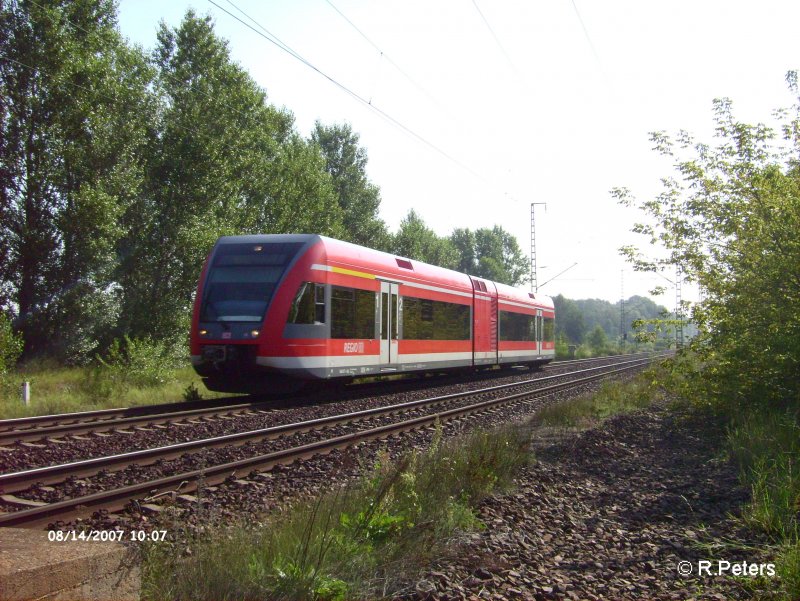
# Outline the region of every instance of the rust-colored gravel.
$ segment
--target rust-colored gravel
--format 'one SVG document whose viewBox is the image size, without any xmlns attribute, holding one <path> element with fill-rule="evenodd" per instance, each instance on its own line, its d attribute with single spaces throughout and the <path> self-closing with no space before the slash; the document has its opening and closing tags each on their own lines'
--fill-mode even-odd
<svg viewBox="0 0 800 601">
<path fill-rule="evenodd" d="M 479 514 L 487 529 L 463 537 L 455 555 L 433 565 L 410 584 L 406 599 L 675 599 L 726 599 L 751 598 L 754 593 L 742 583 L 759 588 L 753 579 L 724 576 L 697 576 L 699 560 L 756 563 L 769 563 L 765 542 L 741 526 L 734 517 L 749 495 L 739 485 L 735 468 L 717 455 L 722 428 L 708 419 L 685 412 L 674 413 L 663 407 L 615 418 L 598 427 L 579 434 L 571 433 L 539 445 L 536 463 L 520 475 L 516 492 L 484 501 Z M 693 573 L 685 577 L 678 573 L 678 563 L 688 561 Z M 730 541 L 741 541 L 742 549 L 731 548 Z"/>
</svg>

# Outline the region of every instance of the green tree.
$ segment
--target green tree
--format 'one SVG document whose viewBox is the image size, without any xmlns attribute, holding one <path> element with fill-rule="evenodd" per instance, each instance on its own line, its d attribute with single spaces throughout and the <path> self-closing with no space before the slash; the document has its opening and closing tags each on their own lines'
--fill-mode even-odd
<svg viewBox="0 0 800 601">
<path fill-rule="evenodd" d="M 422 219 L 414 210 L 410 210 L 406 217 L 401 222 L 399 230 L 393 238 L 393 250 L 396 254 L 449 269 L 456 269 L 458 265 L 458 256 L 456 250 L 448 238 L 439 237 L 434 231 L 427 227 Z"/>
<path fill-rule="evenodd" d="M 608 346 L 608 338 L 604 329 L 598 324 L 587 337 L 587 342 L 595 354 L 602 354 Z"/>
<path fill-rule="evenodd" d="M 492 229 L 484 228 L 475 231 L 476 245 L 476 255 L 478 263 L 478 275 L 513 286 L 521 285 L 528 281 L 528 277 L 530 265 L 528 260 L 523 254 L 515 237 L 499 226 L 495 225 Z"/>
<path fill-rule="evenodd" d="M 458 264 L 456 268 L 460 272 L 474 275 L 478 275 L 478 259 L 476 253 L 476 240 L 475 233 L 466 228 L 456 228 L 450 236 L 450 241 L 454 247 L 458 255 Z"/>
<path fill-rule="evenodd" d="M 352 131 L 351 125 L 346 123 L 326 126 L 317 120 L 311 137 L 312 141 L 318 145 L 325 159 L 325 169 L 332 179 L 339 205 L 342 211 L 343 236 L 346 240 L 362 245 L 382 250 L 388 250 L 390 246 L 388 232 L 385 224 L 379 216 L 380 201 L 380 189 L 367 178 L 366 169 L 368 159 L 366 149 L 359 145 L 359 135 Z"/>
<path fill-rule="evenodd" d="M 575 344 L 580 344 L 583 340 L 587 328 L 584 323 L 584 317 L 583 313 L 576 302 L 559 294 L 553 298 L 554 306 L 557 318 L 556 321 L 556 334 L 563 334 L 570 343 Z"/>
<path fill-rule="evenodd" d="M 497 225 L 492 228 L 483 228 L 473 231 L 466 229 L 455 229 L 449 239 L 458 254 L 457 270 L 473 275 L 514 286 L 524 284 L 528 280 L 529 265 L 528 260 L 523 254 L 515 237 Z"/>
<path fill-rule="evenodd" d="M 778 131 L 764 124 L 750 125 L 735 120 L 729 99 L 715 100 L 714 107 L 717 140 L 715 144 L 697 143 L 684 131 L 674 139 L 661 131 L 651 136 L 659 152 L 673 160 L 677 176 L 664 179 L 664 190 L 656 198 L 638 203 L 626 189 L 613 192 L 624 204 L 640 206 L 650 221 L 634 228 L 667 250 L 666 258 L 650 259 L 631 246 L 621 249 L 638 270 L 656 270 L 668 265 L 680 265 L 687 281 L 697 281 L 703 292 L 703 301 L 692 308 L 692 319 L 701 329 L 692 346 L 704 360 L 706 368 L 697 382 L 709 397 L 723 403 L 740 403 L 747 406 L 797 404 L 800 394 L 800 236 L 800 102 L 796 73 L 789 73 L 788 82 L 796 104 L 789 110 L 780 112 L 781 123 Z"/>
<path fill-rule="evenodd" d="M 318 147 L 296 134 L 291 114 L 267 104 L 266 93 L 230 57 L 227 43 L 216 35 L 210 17 L 199 18 L 190 10 L 178 28 L 171 29 L 162 23 L 153 59 L 158 71 L 158 90 L 161 101 L 158 135 L 148 153 L 148 188 L 122 220 L 127 234 L 119 246 L 124 260 L 119 273 L 124 301 L 122 330 L 134 337 L 171 337 L 182 344 L 190 311 L 192 297 L 203 261 L 217 238 L 222 235 L 308 231 L 332 235 L 341 234 L 341 214 Z"/>
<path fill-rule="evenodd" d="M 0 312 L 0 383 L 1 385 L 9 370 L 15 366 L 23 348 L 23 343 L 21 335 L 13 331 L 11 321 L 5 313 Z"/>
<path fill-rule="evenodd" d="M 128 48 L 116 28 L 115 6 L 113 0 L 0 1 L 0 250 L 5 258 L 0 264 L 0 303 L 18 312 L 27 356 L 49 352 L 69 360 L 85 358 L 112 326 L 116 313 L 113 274 L 116 263 L 115 246 L 120 235 L 119 218 L 142 185 L 142 172 L 137 155 L 147 138 L 152 102 L 148 89 L 152 74 L 139 50 Z"/>
</svg>

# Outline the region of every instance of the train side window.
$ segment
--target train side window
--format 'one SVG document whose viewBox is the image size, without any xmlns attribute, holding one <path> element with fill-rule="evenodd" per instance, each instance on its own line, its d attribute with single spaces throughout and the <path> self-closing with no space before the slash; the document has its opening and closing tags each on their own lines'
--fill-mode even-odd
<svg viewBox="0 0 800 601">
<path fill-rule="evenodd" d="M 500 340 L 505 341 L 536 341 L 536 316 L 508 311 L 500 311 Z"/>
<path fill-rule="evenodd" d="M 373 339 L 375 335 L 375 319 L 376 297 L 375 292 L 371 291 L 333 286 L 331 290 L 331 339 Z"/>
<path fill-rule="evenodd" d="M 381 339 L 386 340 L 387 338 L 388 324 L 388 314 L 389 316 L 388 307 L 388 293 L 383 292 L 385 293 L 381 293 L 381 333 L 380 335 Z"/>
<path fill-rule="evenodd" d="M 315 319 L 316 323 L 325 323 L 325 288 L 321 285 L 315 285 Z"/>
<path fill-rule="evenodd" d="M 555 338 L 554 332 L 555 326 L 555 319 L 550 317 L 544 317 L 543 332 L 543 340 L 546 342 L 554 342 Z"/>
<path fill-rule="evenodd" d="M 290 309 L 288 323 L 299 324 L 321 324 L 325 322 L 325 315 L 324 286 L 308 282 L 304 282 L 299 287 Z"/>
<path fill-rule="evenodd" d="M 404 296 L 402 300 L 403 339 L 410 340 L 468 340 L 470 336 L 470 305 L 443 302 Z"/>
</svg>

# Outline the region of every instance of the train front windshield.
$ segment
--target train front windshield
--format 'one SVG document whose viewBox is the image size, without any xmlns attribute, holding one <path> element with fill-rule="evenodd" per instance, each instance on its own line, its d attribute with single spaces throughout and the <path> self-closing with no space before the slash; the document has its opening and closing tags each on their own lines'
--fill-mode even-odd
<svg viewBox="0 0 800 601">
<path fill-rule="evenodd" d="M 263 320 L 277 284 L 288 266 L 299 251 L 304 243 L 249 243 L 225 244 L 218 247 L 205 282 L 200 320 L 204 322 L 259 322 Z"/>
</svg>

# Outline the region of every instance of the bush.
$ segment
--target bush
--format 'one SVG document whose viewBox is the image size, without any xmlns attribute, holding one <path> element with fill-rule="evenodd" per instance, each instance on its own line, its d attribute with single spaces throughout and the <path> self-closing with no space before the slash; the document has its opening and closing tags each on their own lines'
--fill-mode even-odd
<svg viewBox="0 0 800 601">
<path fill-rule="evenodd" d="M 0 312 L 0 396 L 7 396 L 10 390 L 13 386 L 9 379 L 9 373 L 15 366 L 23 350 L 23 340 L 21 335 L 14 332 L 12 327 L 11 320 L 4 314 Z"/>
<path fill-rule="evenodd" d="M 103 358 L 98 355 L 96 364 L 92 367 L 85 383 L 85 391 L 98 399 L 106 399 L 123 393 L 131 388 L 150 388 L 163 385 L 173 378 L 175 369 L 180 365 L 173 347 L 162 341 L 155 341 L 149 338 L 136 339 L 126 336 L 121 340 L 114 340 Z"/>
<path fill-rule="evenodd" d="M 339 487 L 314 501 L 298 504 L 262 527 L 243 525 L 213 532 L 205 531 L 203 537 L 189 540 L 187 557 L 181 558 L 165 544 L 147 549 L 144 567 L 144 599 L 290 599 L 324 601 L 392 597 L 403 583 L 430 559 L 445 552 L 448 539 L 458 531 L 480 527 L 475 511 L 480 499 L 511 484 L 514 474 L 528 461 L 528 432 L 520 427 L 505 427 L 442 443 L 439 431 L 428 451 L 416 451 L 395 463 L 382 456 L 372 472 L 357 485 Z"/>
<path fill-rule="evenodd" d="M 0 312 L 0 378 L 4 377 L 15 365 L 21 354 L 23 349 L 23 342 L 21 334 L 18 334 L 13 331 L 11 320 L 4 314 Z"/>
<path fill-rule="evenodd" d="M 729 429 L 728 441 L 731 454 L 740 466 L 743 481 L 750 486 L 752 493 L 751 500 L 744 512 L 744 518 L 750 524 L 774 536 L 779 540 L 800 540 L 800 515 L 797 510 L 800 499 L 800 427 L 796 415 L 788 413 L 759 411 L 741 420 Z"/>
</svg>

